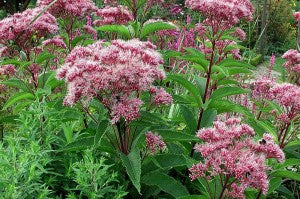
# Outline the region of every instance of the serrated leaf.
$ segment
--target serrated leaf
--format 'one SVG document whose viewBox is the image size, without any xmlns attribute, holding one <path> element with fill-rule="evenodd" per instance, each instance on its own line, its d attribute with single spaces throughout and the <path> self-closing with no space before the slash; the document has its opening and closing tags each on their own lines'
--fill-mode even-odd
<svg viewBox="0 0 300 199">
<path fill-rule="evenodd" d="M 275 191 L 281 184 L 281 180 L 282 181 L 280 177 L 274 177 L 276 178 L 272 178 L 269 183 L 269 185 L 268 194 L 272 194 L 274 190 Z"/>
<path fill-rule="evenodd" d="M 56 57 L 52 54 L 48 52 L 41 52 L 43 53 L 39 54 L 36 60 L 37 65 L 38 64 L 41 64 L 45 61 Z"/>
<path fill-rule="evenodd" d="M 248 91 L 239 87 L 223 87 L 221 88 L 220 88 L 214 91 L 211 96 L 210 99 L 213 100 L 222 99 L 220 98 L 227 97 L 233 95 L 244 94 L 242 93 L 247 93 Z"/>
<path fill-rule="evenodd" d="M 202 128 L 210 127 L 212 124 L 217 115 L 217 111 L 214 109 L 208 109 L 204 111 L 203 114 L 203 115 L 200 126 Z"/>
<path fill-rule="evenodd" d="M 153 22 L 155 23 L 150 23 L 143 26 L 141 32 L 141 36 L 140 34 L 141 39 L 143 39 L 152 33 L 157 32 L 155 31 L 166 30 L 174 29 L 178 28 L 174 25 L 170 23 L 166 22 Z"/>
<path fill-rule="evenodd" d="M 12 96 L 8 99 L 3 107 L 3 110 L 7 109 L 7 108 L 16 103 L 22 100 L 34 100 L 35 98 L 33 94 L 25 92 L 19 92 L 21 93 L 16 93 L 16 94 Z"/>
<path fill-rule="evenodd" d="M 9 86 L 13 87 L 18 88 L 25 92 L 30 92 L 30 90 L 26 85 L 24 81 L 14 78 L 7 80 L 0 83 L 1 84 L 8 86 Z"/>
<path fill-rule="evenodd" d="M 191 133 L 195 133 L 197 129 L 197 122 L 195 118 L 195 114 L 186 106 L 182 105 L 180 106 L 180 110 L 190 131 Z"/>
<path fill-rule="evenodd" d="M 293 158 L 289 158 L 291 159 L 287 159 L 284 163 L 279 164 L 278 167 L 275 168 L 287 168 L 285 167 L 300 165 L 300 159 Z"/>
<path fill-rule="evenodd" d="M 167 78 L 167 80 L 172 80 L 178 83 L 188 90 L 192 95 L 196 101 L 200 109 L 202 107 L 203 103 L 202 104 L 202 99 L 199 91 L 193 84 L 181 76 L 179 75 L 169 75 Z"/>
<path fill-rule="evenodd" d="M 187 164 L 186 159 L 183 155 L 175 154 L 163 154 L 161 155 L 157 155 L 152 158 L 156 165 L 160 167 L 165 169 L 167 168 L 171 168 L 181 166 L 186 166 Z"/>
<path fill-rule="evenodd" d="M 292 171 L 284 170 L 280 170 L 273 172 L 271 175 L 275 177 L 279 177 L 288 178 L 293 180 L 300 181 L 300 174 Z"/>
<path fill-rule="evenodd" d="M 169 176 L 164 173 L 162 173 L 158 171 L 154 171 L 147 174 L 142 178 L 142 182 L 147 185 L 153 186 L 153 185 L 158 187 L 165 192 L 168 193 L 174 197 L 179 197 L 189 195 L 189 194 L 187 190 L 180 182 Z"/>
<path fill-rule="evenodd" d="M 127 173 L 133 184 L 140 194 L 140 188 L 141 188 L 140 184 L 141 168 L 141 159 L 139 151 L 137 148 L 135 148 L 126 156 L 125 154 L 121 153 L 120 156 L 123 164 L 126 169 Z"/>
<path fill-rule="evenodd" d="M 93 146 L 94 144 L 94 136 L 87 136 L 89 137 L 85 137 L 77 139 L 73 142 L 72 142 L 64 147 L 64 148 L 61 149 L 61 151 L 77 151 L 85 149 Z"/>
<path fill-rule="evenodd" d="M 204 195 L 190 195 L 188 196 L 178 197 L 175 199 L 210 199 L 210 198 Z"/>
<path fill-rule="evenodd" d="M 153 131 L 155 131 L 159 133 L 163 138 L 163 140 L 168 141 L 179 141 L 186 142 L 199 141 L 199 140 L 196 136 L 177 131 L 165 129 L 157 129 Z"/>
<path fill-rule="evenodd" d="M 110 122 L 108 120 L 104 120 L 102 121 L 98 124 L 94 140 L 94 145 L 96 145 L 100 142 L 102 138 L 105 134 L 109 125 Z"/>
<path fill-rule="evenodd" d="M 80 42 L 87 38 L 87 36 L 85 35 L 81 35 L 76 37 L 71 41 L 71 45 L 73 49 L 79 42 Z"/>
<path fill-rule="evenodd" d="M 255 69 L 257 68 L 252 65 L 245 62 L 240 61 L 229 58 L 227 59 L 226 59 L 220 62 L 219 65 L 221 65 L 225 67 L 244 67 L 250 69 Z"/>
<path fill-rule="evenodd" d="M 209 104 L 208 108 L 212 108 L 217 110 L 218 114 L 224 113 L 227 112 L 231 112 L 240 113 L 245 115 L 249 117 L 253 117 L 253 115 L 250 111 L 250 110 L 243 106 L 238 104 L 236 104 L 230 101 L 226 100 L 214 100 Z"/>
<path fill-rule="evenodd" d="M 103 25 L 105 26 L 101 26 L 97 28 L 96 29 L 96 30 L 106 32 L 114 32 L 119 34 L 123 36 L 127 39 L 130 39 L 131 37 L 130 31 L 129 30 L 126 26 L 122 25 Z"/>
</svg>

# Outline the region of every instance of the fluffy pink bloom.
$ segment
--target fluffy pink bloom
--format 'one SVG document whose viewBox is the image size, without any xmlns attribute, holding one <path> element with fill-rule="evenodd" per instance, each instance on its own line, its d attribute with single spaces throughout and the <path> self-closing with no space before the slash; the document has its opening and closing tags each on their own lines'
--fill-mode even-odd
<svg viewBox="0 0 300 199">
<path fill-rule="evenodd" d="M 297 22 L 300 23 L 300 12 L 295 12 L 294 16 Z"/>
<path fill-rule="evenodd" d="M 170 11 L 172 15 L 177 15 L 181 13 L 183 11 L 181 6 L 177 4 L 175 4 L 171 9 Z"/>
<path fill-rule="evenodd" d="M 58 0 L 49 10 L 50 13 L 56 16 L 65 17 L 70 15 L 76 17 L 80 17 L 85 16 L 97 10 L 97 8 L 93 2 L 93 0 L 75 0 L 77 1 L 71 0 Z M 48 6 L 54 0 L 38 0 L 37 3 L 38 6 L 43 7 Z"/>
<path fill-rule="evenodd" d="M 58 36 L 56 36 L 51 39 L 46 40 L 42 42 L 43 47 L 50 47 L 48 46 L 52 47 L 67 48 L 67 47 L 62 37 Z"/>
<path fill-rule="evenodd" d="M 294 118 L 299 114 L 300 110 L 300 87 L 292 84 L 286 83 L 282 83 L 284 84 L 278 84 L 274 85 L 274 87 L 270 89 L 271 99 L 277 103 L 278 104 L 282 106 L 285 111 L 287 117 L 291 120 Z"/>
<path fill-rule="evenodd" d="M 155 90 L 155 94 L 154 99 L 153 98 L 155 104 L 158 105 L 158 106 L 171 104 L 173 101 L 172 96 L 168 93 L 162 88 Z M 149 90 L 150 92 L 152 91 L 150 90 Z"/>
<path fill-rule="evenodd" d="M 257 100 L 263 100 L 270 99 L 271 95 L 270 93 L 270 89 L 275 85 L 275 81 L 269 78 L 265 77 L 262 78 L 257 80 L 251 85 L 253 86 L 252 91 L 252 98 L 256 99 Z"/>
<path fill-rule="evenodd" d="M 234 34 L 233 32 L 233 36 L 237 37 L 238 38 L 243 41 L 247 40 L 246 39 L 246 34 L 242 29 L 238 28 L 236 28 Z"/>
<path fill-rule="evenodd" d="M 119 121 L 122 116 L 125 120 L 125 121 L 129 122 L 139 117 L 139 111 L 141 104 L 142 106 L 142 101 L 139 99 L 134 98 L 130 99 L 126 98 L 127 97 L 123 97 L 113 106 L 111 116 L 112 114 L 112 123 L 115 123 Z"/>
<path fill-rule="evenodd" d="M 83 28 L 85 32 L 93 36 L 94 40 L 97 40 L 97 31 L 91 26 L 87 25 L 86 24 Z"/>
<path fill-rule="evenodd" d="M 149 42 L 142 42 L 136 39 L 127 41 L 119 40 L 113 40 L 109 46 L 104 45 L 103 41 L 99 41 L 86 47 L 75 47 L 67 57 L 66 62 L 57 72 L 57 77 L 65 80 L 68 84 L 68 93 L 65 99 L 65 104 L 70 105 L 74 104 L 81 98 L 88 100 L 96 96 L 111 112 L 112 122 L 116 122 L 122 115 L 127 120 L 132 120 L 138 116 L 138 109 L 141 104 L 139 100 L 134 97 L 139 92 L 147 91 L 153 82 L 158 79 L 164 79 L 164 72 L 157 67 L 164 62 L 161 55 L 155 51 L 155 46 Z M 116 108 L 120 108 L 119 112 Z"/>
<path fill-rule="evenodd" d="M 241 19 L 252 20 L 252 14 L 254 10 L 252 3 L 248 0 L 186 0 L 185 2 L 186 6 L 194 10 L 199 11 L 206 17 L 205 24 L 213 27 L 214 32 L 218 31 L 219 28 L 224 30 L 229 28 L 238 23 Z"/>
<path fill-rule="evenodd" d="M 14 75 L 16 71 L 16 70 L 14 66 L 15 65 L 8 64 L 10 65 L 4 65 L 0 67 L 0 76 L 3 75 Z"/>
<path fill-rule="evenodd" d="M 110 4 L 116 6 L 117 6 L 117 0 L 104 0 L 105 5 L 106 4 Z"/>
<path fill-rule="evenodd" d="M 126 7 L 119 5 L 117 7 L 113 7 L 107 6 L 104 8 L 98 10 L 96 14 L 102 19 L 94 21 L 94 24 L 97 26 L 107 25 L 114 24 L 127 24 L 128 22 L 133 20 L 133 17 L 129 10 Z"/>
<path fill-rule="evenodd" d="M 195 29 L 196 33 L 201 37 L 204 37 L 207 31 L 206 30 L 205 26 L 201 23 L 197 23 Z"/>
<path fill-rule="evenodd" d="M 56 32 L 58 29 L 57 23 L 55 17 L 50 14 L 46 12 L 39 17 L 36 21 L 31 24 L 32 20 L 43 10 L 40 8 L 36 8 L 32 9 L 28 9 L 21 13 L 17 13 L 0 21 L 0 43 L 4 44 L 13 39 L 15 43 L 23 49 L 27 48 L 27 46 L 31 44 L 28 41 L 33 37 L 31 36 L 36 35 L 38 39 L 52 33 Z"/>
<path fill-rule="evenodd" d="M 159 150 L 164 150 L 166 147 L 166 145 L 162 139 L 163 138 L 159 135 L 153 133 L 149 131 L 149 132 L 146 133 L 146 146 L 151 152 L 152 153 L 154 154 L 155 153 Z"/>
<path fill-rule="evenodd" d="M 257 143 L 252 140 L 255 133 L 251 127 L 245 124 L 242 124 L 240 120 L 232 117 L 224 122 L 218 121 L 214 123 L 214 127 L 202 129 L 196 135 L 205 142 L 197 146 L 196 144 L 195 150 L 201 153 L 204 158 L 204 163 L 200 163 L 193 165 L 190 169 L 190 177 L 193 181 L 199 177 L 204 177 L 209 179 L 213 176 L 224 176 L 223 182 L 228 182 L 225 195 L 238 198 L 245 198 L 244 191 L 247 188 L 253 188 L 262 189 L 263 193 L 266 194 L 268 189 L 268 179 L 266 171 L 270 169 L 266 166 L 266 159 L 270 158 L 274 158 L 281 162 L 284 161 L 285 157 L 281 149 L 273 142 L 273 138 L 268 134 L 264 135 L 262 140 Z M 229 182 L 234 180 L 234 183 L 228 183 Z"/>
<path fill-rule="evenodd" d="M 282 65 L 286 68 L 287 68 L 288 72 L 292 72 L 290 71 L 296 72 L 296 74 L 300 75 L 299 65 L 300 63 L 300 54 L 297 50 L 291 49 L 292 50 L 288 50 L 282 57 L 287 61 Z"/>
</svg>

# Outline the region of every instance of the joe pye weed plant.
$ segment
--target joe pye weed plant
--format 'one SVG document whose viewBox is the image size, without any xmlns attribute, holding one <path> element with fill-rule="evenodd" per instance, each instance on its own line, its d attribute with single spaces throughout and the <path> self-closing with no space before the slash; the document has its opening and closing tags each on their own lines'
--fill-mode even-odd
<svg viewBox="0 0 300 199">
<path fill-rule="evenodd" d="M 271 76 L 276 58 L 272 55 L 269 70 L 258 78 L 252 73 L 257 69 L 242 58 L 243 52 L 248 49 L 240 44 L 248 37 L 239 25 L 241 21 L 251 22 L 255 8 L 250 0 L 185 0 L 183 5 L 171 6 L 175 2 L 135 0 L 105 1 L 38 0 L 35 7 L 7 17 L 0 21 L 0 125 L 1 135 L 0 154 L 0 198 L 176 198 L 180 199 L 207 198 L 297 198 L 300 178 L 299 172 L 299 116 L 300 104 L 299 71 L 300 56 L 298 50 L 292 49 L 281 56 L 286 61 L 281 68 L 285 71 L 276 78 Z M 168 16 L 173 19 L 178 21 L 168 21 Z M 167 14 L 166 8 L 172 8 Z"/>
</svg>

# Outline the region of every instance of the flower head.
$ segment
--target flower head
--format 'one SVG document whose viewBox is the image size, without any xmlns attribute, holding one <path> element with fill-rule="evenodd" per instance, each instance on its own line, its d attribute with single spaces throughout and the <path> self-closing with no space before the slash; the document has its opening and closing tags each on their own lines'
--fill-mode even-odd
<svg viewBox="0 0 300 199">
<path fill-rule="evenodd" d="M 71 0 L 58 0 L 54 5 L 49 8 L 49 12 L 54 15 L 57 16 L 64 17 L 68 16 L 79 17 L 85 16 L 97 10 L 97 8 L 93 2 L 93 0 L 75 0 L 77 1 Z M 48 6 L 54 0 L 38 0 L 37 3 L 38 6 L 43 7 Z"/>
<path fill-rule="evenodd" d="M 253 129 L 236 118 L 231 118 L 224 122 L 220 121 L 215 122 L 213 128 L 206 128 L 198 131 L 197 136 L 205 142 L 196 146 L 195 150 L 201 153 L 204 158 L 204 163 L 200 163 L 193 165 L 190 169 L 190 178 L 194 180 L 201 176 L 209 179 L 213 176 L 225 176 L 224 183 L 231 179 L 235 183 L 228 184 L 225 194 L 228 196 L 240 198 L 244 198 L 244 190 L 247 188 L 253 188 L 262 189 L 263 193 L 266 194 L 268 189 L 268 180 L 266 172 L 269 169 L 266 165 L 266 159 L 270 158 L 274 158 L 281 162 L 284 161 L 285 157 L 281 149 L 273 142 L 273 138 L 268 134 L 264 134 L 263 141 L 255 142 L 252 138 L 255 133 Z"/>
<path fill-rule="evenodd" d="M 115 7 L 105 6 L 107 7 L 103 8 L 98 10 L 96 14 L 97 14 L 97 16 L 101 18 L 101 19 L 94 21 L 94 24 L 97 26 L 107 25 L 114 24 L 127 24 L 128 22 L 133 20 L 133 17 L 129 10 L 126 7 L 119 5 Z"/>
<path fill-rule="evenodd" d="M 146 133 L 146 146 L 151 152 L 152 153 L 154 154 L 155 153 L 159 150 L 164 150 L 166 147 L 166 145 L 162 139 L 163 138 L 159 135 L 153 133 L 149 131 L 149 132 Z"/>
<path fill-rule="evenodd" d="M 164 78 L 164 72 L 157 67 L 164 62 L 161 55 L 155 51 L 155 46 L 149 42 L 142 42 L 136 39 L 127 41 L 119 40 L 113 40 L 110 45 L 104 45 L 104 42 L 100 41 L 86 47 L 75 47 L 67 57 L 66 62 L 57 72 L 57 77 L 65 80 L 68 84 L 68 92 L 65 101 L 65 105 L 72 105 L 82 98 L 88 100 L 94 97 L 98 98 L 110 112 L 113 123 L 117 122 L 121 117 L 130 122 L 139 116 L 139 108 L 142 103 L 136 96 L 140 92 L 147 91 L 155 80 Z"/>
</svg>

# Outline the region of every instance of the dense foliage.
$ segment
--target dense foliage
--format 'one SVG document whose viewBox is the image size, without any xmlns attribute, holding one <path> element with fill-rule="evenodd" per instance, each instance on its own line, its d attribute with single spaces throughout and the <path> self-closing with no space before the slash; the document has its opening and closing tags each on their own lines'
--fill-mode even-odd
<svg viewBox="0 0 300 199">
<path fill-rule="evenodd" d="M 300 127 L 300 53 L 296 41 L 296 28 L 283 25 L 293 23 L 300 25 L 300 12 L 293 13 L 291 1 L 282 8 L 281 1 L 274 1 L 282 11 L 278 21 L 274 6 L 267 11 L 273 16 L 266 34 L 269 42 L 275 45 L 266 50 L 273 52 L 267 67 L 261 74 L 257 73 L 257 68 L 251 64 L 257 45 L 252 41 L 261 39 L 254 30 L 260 7 L 249 0 L 187 0 L 183 1 L 143 0 L 98 1 L 86 0 L 37 0 L 35 5 L 28 6 L 30 1 L 21 2 L 15 11 L 19 11 L 0 20 L 0 198 L 70 198 L 176 198 L 180 199 L 233 198 L 299 198 Z M 286 40 L 291 41 L 291 45 L 281 46 Z"/>
</svg>

